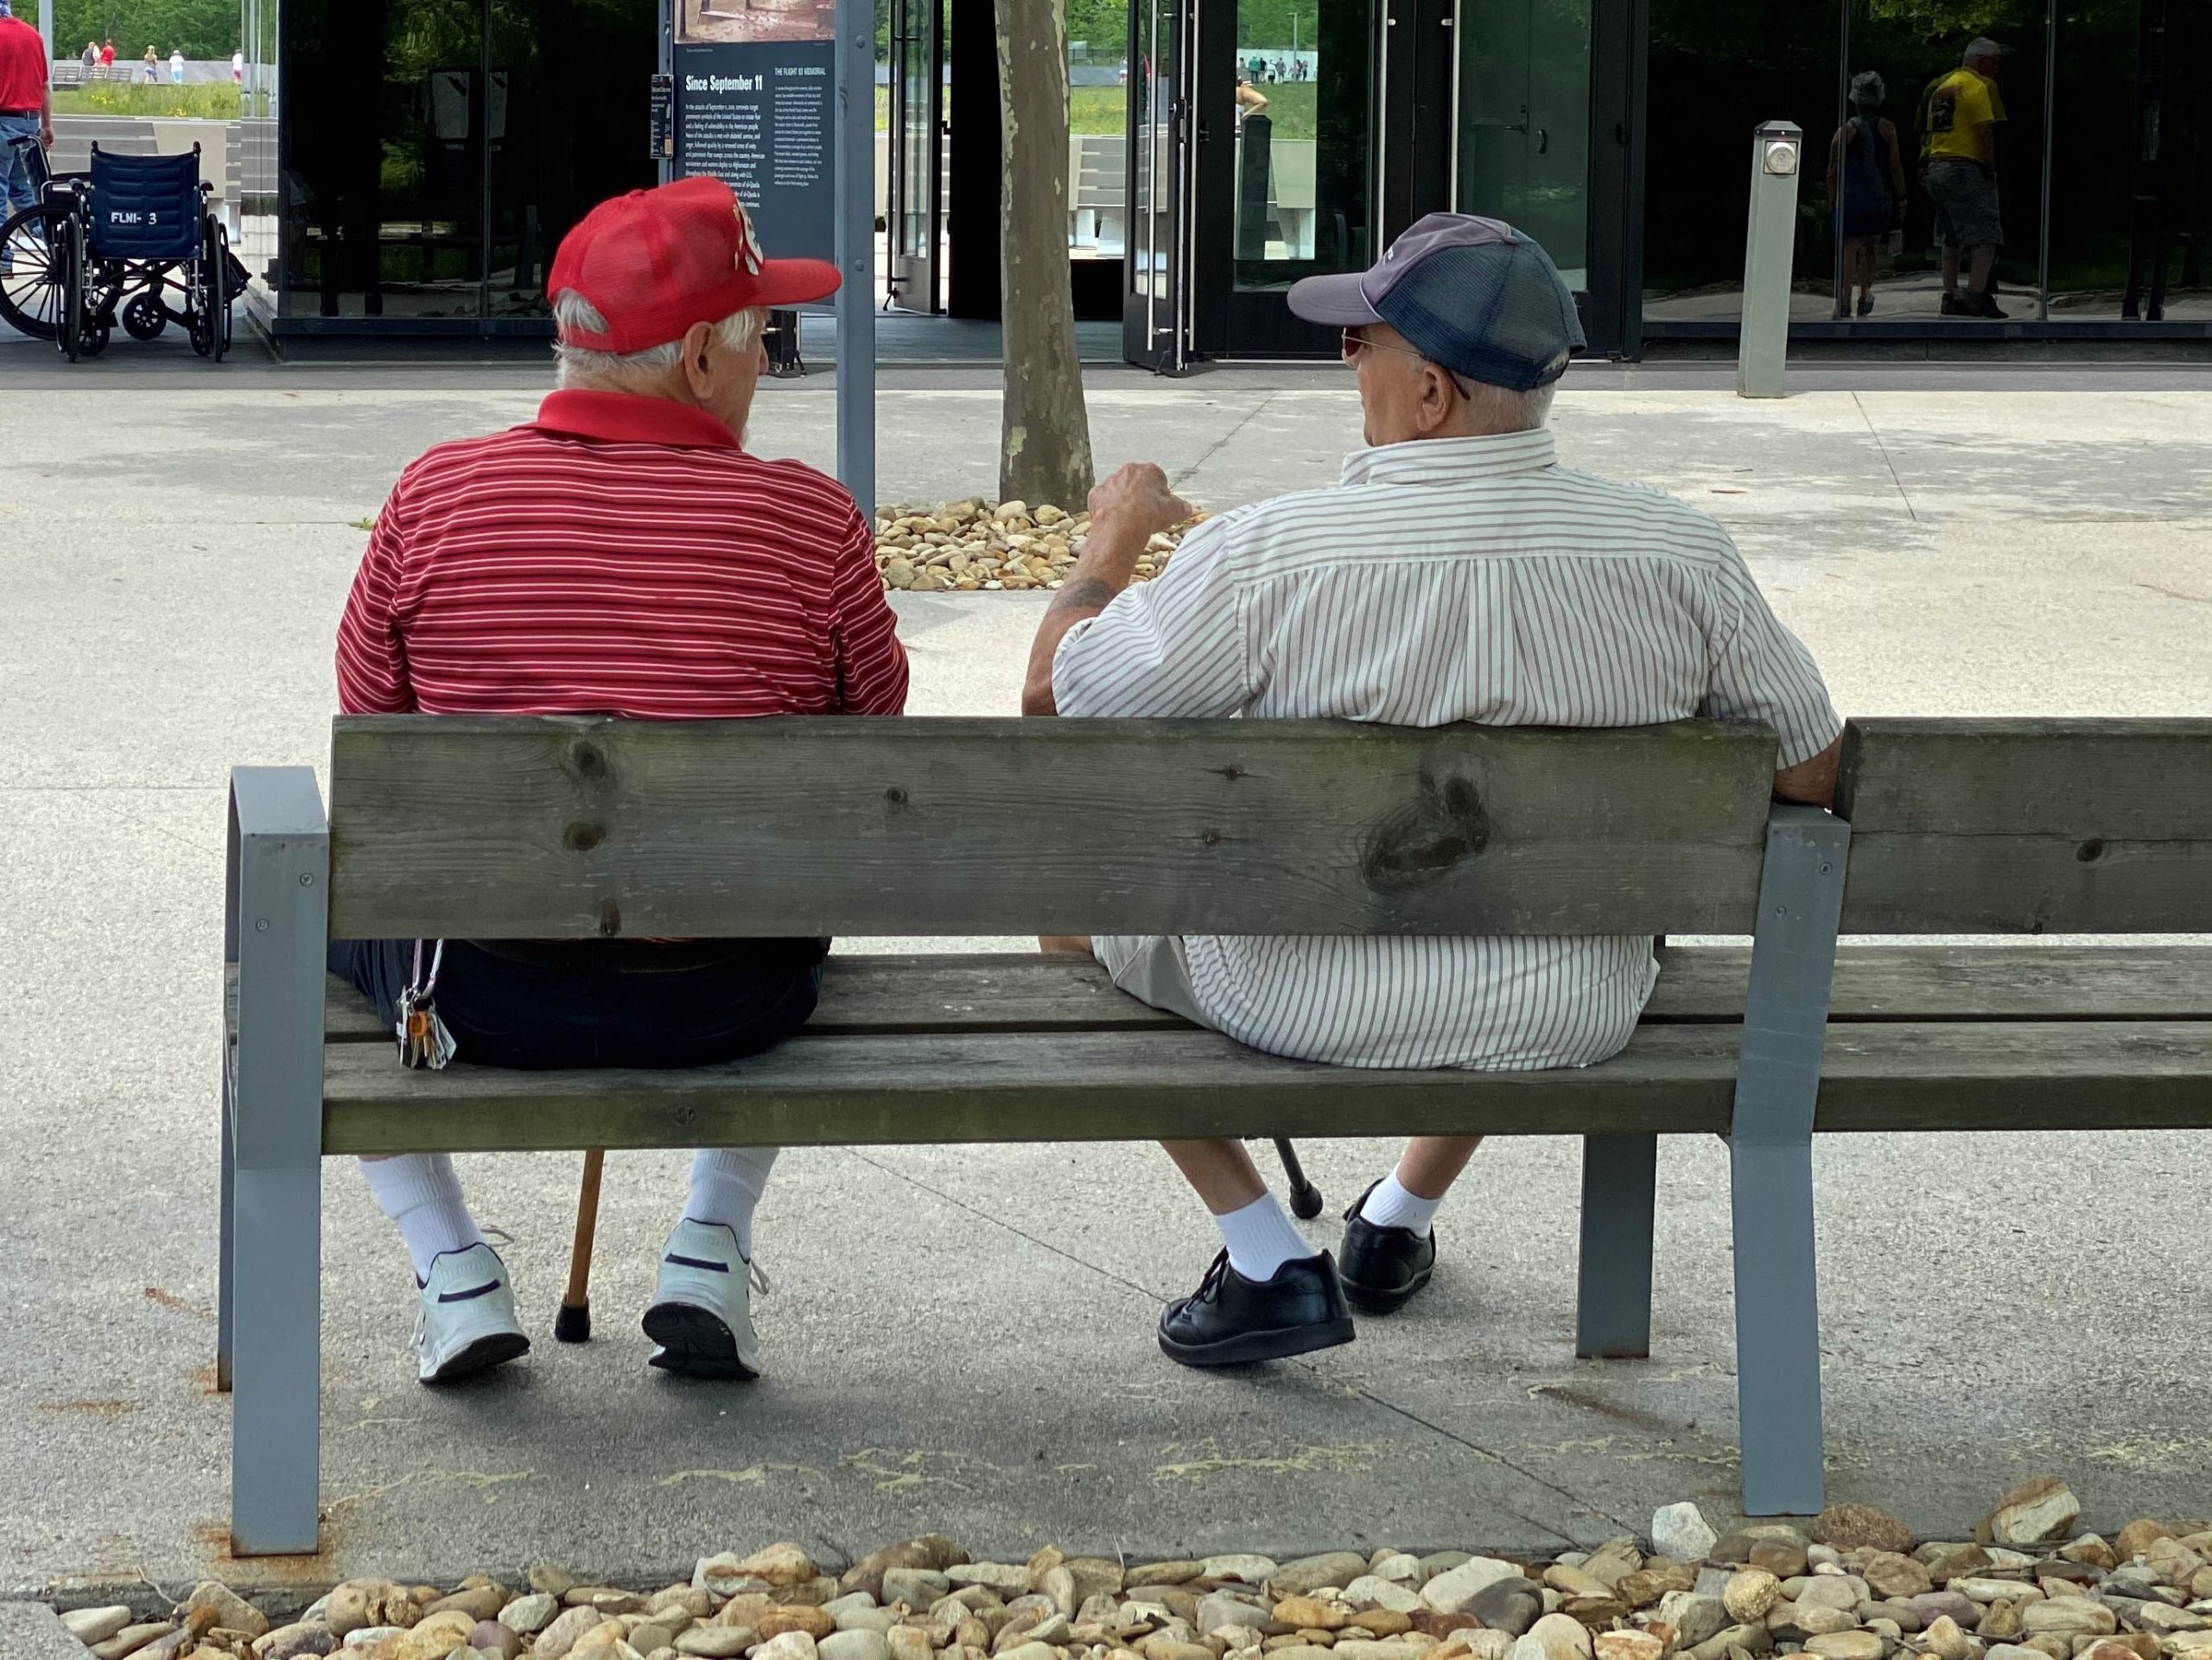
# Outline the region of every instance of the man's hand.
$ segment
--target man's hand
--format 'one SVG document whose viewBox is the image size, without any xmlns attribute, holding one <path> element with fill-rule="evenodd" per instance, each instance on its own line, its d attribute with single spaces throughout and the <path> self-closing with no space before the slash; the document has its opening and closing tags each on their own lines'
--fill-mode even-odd
<svg viewBox="0 0 2212 1660">
<path fill-rule="evenodd" d="M 1090 491 L 1088 499 L 1094 537 L 1101 520 L 1110 520 L 1148 537 L 1190 519 L 1195 511 L 1189 503 L 1173 493 L 1164 470 L 1153 463 L 1128 462 Z"/>
<path fill-rule="evenodd" d="M 41 147 L 51 151 L 55 142 L 54 130 L 50 122 L 42 122 L 40 130 L 40 137 Z"/>
<path fill-rule="evenodd" d="M 1151 463 L 1129 463 L 1097 485 L 1090 493 L 1090 527 L 1078 557 L 1048 608 L 1034 640 L 1021 703 L 1024 715 L 1049 716 L 1058 713 L 1052 681 L 1052 665 L 1062 638 L 1079 622 L 1104 610 L 1133 579 L 1135 565 L 1151 537 L 1190 519 L 1195 509 L 1172 492 L 1163 469 Z"/>
</svg>

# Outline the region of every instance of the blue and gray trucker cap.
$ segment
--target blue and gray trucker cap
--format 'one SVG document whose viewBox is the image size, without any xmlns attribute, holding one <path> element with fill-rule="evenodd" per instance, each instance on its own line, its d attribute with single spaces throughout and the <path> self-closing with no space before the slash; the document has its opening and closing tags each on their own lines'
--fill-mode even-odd
<svg viewBox="0 0 2212 1660">
<path fill-rule="evenodd" d="M 1557 380 L 1574 350 L 1585 345 L 1572 295 L 1548 255 L 1536 241 L 1497 219 L 1441 213 L 1427 215 L 1395 240 L 1379 263 L 1365 272 L 1306 277 L 1291 286 L 1287 302 L 1294 314 L 1310 321 L 1340 328 L 1387 322 L 1428 359 L 1459 376 L 1515 391 L 1528 391 Z"/>
</svg>

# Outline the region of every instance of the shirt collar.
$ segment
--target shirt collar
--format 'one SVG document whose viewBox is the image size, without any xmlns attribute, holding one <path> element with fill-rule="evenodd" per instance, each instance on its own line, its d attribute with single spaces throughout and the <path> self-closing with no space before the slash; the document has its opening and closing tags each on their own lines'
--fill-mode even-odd
<svg viewBox="0 0 2212 1660">
<path fill-rule="evenodd" d="M 1449 484 L 1478 478 L 1532 473 L 1557 464 L 1553 434 L 1547 429 L 1529 431 L 1456 438 L 1417 440 L 1354 450 L 1344 458 L 1341 483 L 1347 487 L 1372 483 Z"/>
<path fill-rule="evenodd" d="M 634 442 L 685 448 L 741 449 L 739 439 L 722 423 L 702 410 L 671 400 L 630 393 L 588 390 L 561 390 L 544 398 L 533 427 L 538 430 L 610 442 Z"/>
</svg>

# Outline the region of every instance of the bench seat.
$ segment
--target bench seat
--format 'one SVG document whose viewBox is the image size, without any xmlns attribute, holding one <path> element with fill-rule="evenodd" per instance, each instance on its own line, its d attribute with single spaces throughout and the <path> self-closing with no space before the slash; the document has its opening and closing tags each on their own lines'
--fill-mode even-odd
<svg viewBox="0 0 2212 1660">
<path fill-rule="evenodd" d="M 1732 1120 L 1749 949 L 1671 945 L 1646 1020 L 1622 1054 L 1587 1069 L 1519 1073 L 1381 1071 L 1325 1066 L 1261 1054 L 1120 993 L 1088 959 L 1016 955 L 833 957 L 817 1017 L 802 1034 L 760 1056 L 685 1071 L 511 1072 L 457 1065 L 437 1074 L 400 1069 L 365 999 L 334 979 L 327 1000 L 323 1148 L 329 1154 L 662 1147 L 1141 1139 L 1198 1135 L 1328 1136 L 1438 1132 L 1615 1134 L 1726 1133 Z M 2190 1128 L 2212 1123 L 2212 947 L 2002 944 L 1846 947 L 1839 951 L 1815 1126 L 1817 1131 Z"/>
</svg>

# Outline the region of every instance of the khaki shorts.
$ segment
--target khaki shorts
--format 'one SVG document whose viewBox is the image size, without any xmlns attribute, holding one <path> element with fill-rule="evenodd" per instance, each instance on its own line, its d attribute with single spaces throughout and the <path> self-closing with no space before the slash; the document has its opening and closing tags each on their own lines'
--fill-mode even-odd
<svg viewBox="0 0 2212 1660">
<path fill-rule="evenodd" d="M 1937 245 L 1967 251 L 2004 245 L 1998 187 L 1994 179 L 1977 163 L 1956 159 L 1939 159 L 1928 165 L 1924 181 L 1935 207 L 1935 231 Z"/>
<path fill-rule="evenodd" d="M 1202 1027 L 1213 1025 L 1200 1009 L 1192 986 L 1183 938 L 1173 936 L 1094 936 L 1091 951 L 1117 987 L 1151 1006 L 1175 1014 Z"/>
</svg>

